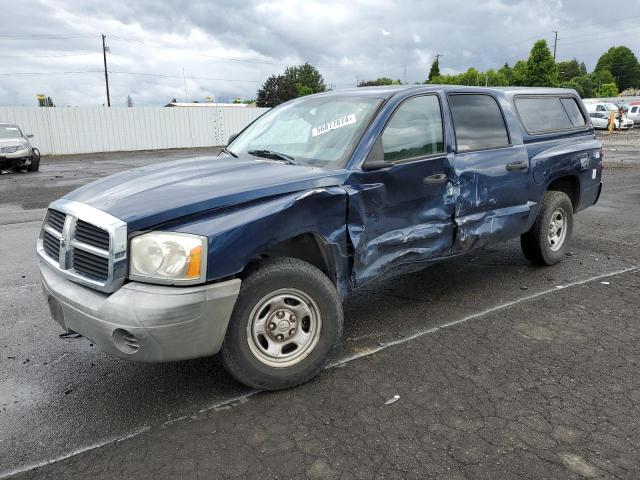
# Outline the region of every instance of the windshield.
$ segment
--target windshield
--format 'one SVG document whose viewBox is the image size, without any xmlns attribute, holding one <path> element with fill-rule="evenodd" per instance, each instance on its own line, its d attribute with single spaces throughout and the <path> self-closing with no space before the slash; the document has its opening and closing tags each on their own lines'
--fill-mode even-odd
<svg viewBox="0 0 640 480">
<path fill-rule="evenodd" d="M 276 107 L 262 116 L 251 125 L 229 145 L 228 149 L 236 155 L 247 154 L 277 159 L 276 153 L 289 157 L 292 163 L 323 167 L 342 167 L 381 101 L 377 98 L 361 96 L 320 96 L 302 98 Z M 272 155 L 264 155 L 265 150 Z"/>
<path fill-rule="evenodd" d="M 0 139 L 12 139 L 23 138 L 19 128 L 17 126 L 9 125 L 10 126 L 4 125 L 6 126 L 0 126 Z"/>
</svg>

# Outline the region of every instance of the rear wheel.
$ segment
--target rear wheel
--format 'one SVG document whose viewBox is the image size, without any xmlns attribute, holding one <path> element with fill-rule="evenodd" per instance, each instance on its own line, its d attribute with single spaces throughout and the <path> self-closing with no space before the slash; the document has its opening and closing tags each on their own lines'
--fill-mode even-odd
<svg viewBox="0 0 640 480">
<path fill-rule="evenodd" d="M 343 316 L 341 303 L 333 284 L 320 270 L 305 262 L 290 258 L 279 258 L 265 261 L 244 279 L 227 331 L 221 352 L 222 362 L 228 371 L 239 381 L 253 388 L 271 390 L 289 388 L 305 382 L 317 375 L 329 359 L 342 334 Z"/>
<path fill-rule="evenodd" d="M 561 261 L 564 256 L 572 234 L 573 226 L 573 207 L 571 201 L 566 193 L 558 191 L 547 191 L 544 195 L 540 210 L 535 222 L 529 231 L 521 236 L 521 244 L 524 255 L 531 262 L 540 265 L 553 265 Z"/>
<path fill-rule="evenodd" d="M 31 163 L 27 168 L 28 171 L 33 172 L 37 171 L 39 170 L 40 158 L 40 153 L 38 149 L 34 148 L 33 148 L 32 152 Z"/>
</svg>

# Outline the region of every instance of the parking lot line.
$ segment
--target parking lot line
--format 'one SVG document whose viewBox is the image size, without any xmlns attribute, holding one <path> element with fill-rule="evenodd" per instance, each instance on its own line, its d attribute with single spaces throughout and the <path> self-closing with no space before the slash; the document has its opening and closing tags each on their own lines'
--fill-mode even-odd
<svg viewBox="0 0 640 480">
<path fill-rule="evenodd" d="M 400 345 L 429 334 L 488 315 L 497 311 L 551 294 L 558 291 L 582 285 L 599 280 L 612 277 L 636 270 L 637 266 L 633 265 L 626 268 L 594 276 L 548 289 L 507 302 L 441 325 L 419 331 L 402 338 L 384 343 L 377 347 L 362 351 L 339 360 L 328 365 L 326 369 L 336 368 L 361 358 L 369 356 L 393 346 Z M 135 437 L 150 430 L 152 426 L 145 426 L 123 436 L 113 437 L 72 451 L 54 458 L 16 468 L 8 471 L 0 472 L 0 480 L 5 478 L 59 462 L 89 451 L 127 440 Z M 164 427 L 213 410 L 223 410 L 237 404 L 245 403 L 251 397 L 261 392 L 257 390 L 250 390 L 244 394 L 224 400 L 203 408 L 191 415 L 185 415 L 161 424 Z"/>
<path fill-rule="evenodd" d="M 463 318 L 424 330 L 419 331 L 407 336 L 381 344 L 377 347 L 355 353 L 355 354 L 329 364 L 326 368 L 333 368 L 376 353 L 392 346 L 402 344 L 423 336 L 472 320 L 503 309 L 559 291 L 564 289 L 582 285 L 598 280 L 629 272 L 637 269 L 637 266 L 631 266 L 627 268 L 608 273 L 594 276 L 581 280 L 558 286 L 529 295 L 518 299 L 503 303 L 480 312 L 469 315 Z"/>
</svg>

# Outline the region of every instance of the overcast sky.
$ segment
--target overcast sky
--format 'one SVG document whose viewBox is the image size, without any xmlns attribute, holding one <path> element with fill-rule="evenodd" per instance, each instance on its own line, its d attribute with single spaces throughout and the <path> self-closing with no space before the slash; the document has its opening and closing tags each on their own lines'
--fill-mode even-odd
<svg viewBox="0 0 640 480">
<path fill-rule="evenodd" d="M 558 59 L 579 58 L 592 70 L 599 55 L 612 45 L 626 44 L 640 57 L 640 0 L 617 1 L 573 0 L 482 0 L 336 1 L 165 0 L 21 0 L 4 2 L 0 19 L 0 106 L 36 106 L 36 93 L 51 95 L 57 105 L 99 105 L 106 104 L 100 32 L 107 35 L 112 106 L 125 106 L 127 94 L 132 97 L 136 106 L 164 104 L 174 98 L 184 102 L 185 96 L 191 101 L 210 96 L 226 102 L 236 97 L 255 98 L 257 88 L 270 75 L 282 72 L 286 66 L 308 61 L 319 68 L 327 85 L 345 89 L 356 85 L 356 81 L 384 76 L 404 80 L 410 83 L 424 80 L 436 53 L 441 53 L 441 71 L 452 74 L 473 67 L 483 70 L 526 58 L 534 39 L 545 38 L 553 46 L 553 30 L 559 30 Z M 14 75 L 18 73 L 37 73 L 41 75 Z"/>
</svg>

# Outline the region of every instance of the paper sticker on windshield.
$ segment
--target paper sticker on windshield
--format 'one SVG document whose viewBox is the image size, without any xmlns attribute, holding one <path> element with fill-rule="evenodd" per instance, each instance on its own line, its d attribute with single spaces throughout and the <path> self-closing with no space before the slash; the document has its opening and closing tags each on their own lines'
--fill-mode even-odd
<svg viewBox="0 0 640 480">
<path fill-rule="evenodd" d="M 350 114 L 341 118 L 324 124 L 318 127 L 312 128 L 312 136 L 314 137 L 328 132 L 335 129 L 339 128 L 356 123 L 356 114 Z"/>
</svg>

